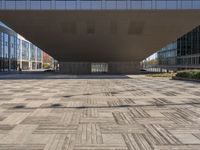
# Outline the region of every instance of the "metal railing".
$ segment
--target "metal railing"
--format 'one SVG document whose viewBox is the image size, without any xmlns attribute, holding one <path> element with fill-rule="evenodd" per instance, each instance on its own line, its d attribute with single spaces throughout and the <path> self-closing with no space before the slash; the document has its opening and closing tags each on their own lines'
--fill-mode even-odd
<svg viewBox="0 0 200 150">
<path fill-rule="evenodd" d="M 138 10 L 144 9 L 142 10 L 171 9 L 200 9 L 200 0 L 0 0 L 0 9 L 3 10 L 118 10 L 116 9 L 123 10 Z"/>
</svg>

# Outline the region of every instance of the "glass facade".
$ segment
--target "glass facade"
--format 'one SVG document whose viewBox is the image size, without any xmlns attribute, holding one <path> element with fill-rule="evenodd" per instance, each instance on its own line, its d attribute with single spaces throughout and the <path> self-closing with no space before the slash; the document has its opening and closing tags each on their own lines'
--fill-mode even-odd
<svg viewBox="0 0 200 150">
<path fill-rule="evenodd" d="M 104 73 L 108 72 L 108 64 L 106 63 L 91 63 L 91 72 L 94 73 Z"/>
<path fill-rule="evenodd" d="M 200 68 L 200 26 L 198 26 L 190 32 L 187 33 L 181 37 L 176 40 L 176 41 L 169 44 L 157 52 L 157 63 L 155 64 L 154 65 L 155 68 L 164 68 L 173 70 L 186 69 L 195 69 Z M 150 60 L 149 62 L 149 57 L 142 62 L 143 68 L 145 65 L 145 68 L 152 67 Z"/>
<path fill-rule="evenodd" d="M 188 66 L 192 65 L 193 66 L 200 65 L 200 27 L 197 27 L 192 31 L 186 34 L 177 40 L 177 65 L 184 66 Z"/>
<path fill-rule="evenodd" d="M 4 28 L 0 26 L 0 71 L 8 71 L 15 70 L 15 69 L 17 65 L 17 49 L 15 45 L 16 45 L 16 34 L 14 32 Z"/>
<path fill-rule="evenodd" d="M 42 68 L 42 62 L 41 64 L 42 58 L 42 50 L 38 48 L 37 49 L 37 64 L 36 62 L 37 68 Z"/>
<path fill-rule="evenodd" d="M 22 70 L 26 70 L 41 69 L 42 67 L 42 50 L 37 47 L 33 44 L 23 38 L 0 22 L 0 71 L 14 71 L 19 69 L 20 67 Z"/>
<path fill-rule="evenodd" d="M 31 43 L 30 46 L 30 57 L 31 61 L 36 61 L 36 46 Z"/>
<path fill-rule="evenodd" d="M 176 59 L 177 53 L 176 55 L 177 51 L 177 42 L 173 42 L 169 44 L 165 47 L 161 49 L 158 53 L 158 64 L 163 66 L 166 65 L 170 66 L 175 65 L 176 65 Z"/>
<path fill-rule="evenodd" d="M 108 9 L 199 9 L 200 7 L 200 0 L 1 0 L 0 3 L 0 9 L 19 9 L 36 10 L 46 10 L 51 9 L 55 10 L 70 9 L 91 9 L 103 9 L 101 10 Z"/>
<path fill-rule="evenodd" d="M 22 44 L 22 60 L 28 61 L 29 59 L 29 42 L 28 41 L 24 41 L 23 39 Z"/>
<path fill-rule="evenodd" d="M 23 70 L 29 70 L 42 69 L 42 50 L 40 49 L 36 46 L 28 41 L 24 39 L 20 39 L 19 42 L 19 46 L 20 48 L 20 44 L 21 42 L 21 47 L 18 52 L 18 58 L 19 56 L 18 63 L 18 67 L 22 69 Z"/>
</svg>

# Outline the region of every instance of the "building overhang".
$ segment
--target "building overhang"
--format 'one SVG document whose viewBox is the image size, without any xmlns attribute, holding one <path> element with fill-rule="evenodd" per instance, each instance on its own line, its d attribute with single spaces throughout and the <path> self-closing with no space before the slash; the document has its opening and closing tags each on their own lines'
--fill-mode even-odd
<svg viewBox="0 0 200 150">
<path fill-rule="evenodd" d="M 43 50 L 45 51 L 59 61 L 85 61 L 98 62 L 121 61 L 140 61 L 172 41 L 176 40 L 179 37 L 200 24 L 200 10 L 67 10 L 46 10 L 42 11 L 30 10 L 0 10 L 0 20 Z"/>
</svg>

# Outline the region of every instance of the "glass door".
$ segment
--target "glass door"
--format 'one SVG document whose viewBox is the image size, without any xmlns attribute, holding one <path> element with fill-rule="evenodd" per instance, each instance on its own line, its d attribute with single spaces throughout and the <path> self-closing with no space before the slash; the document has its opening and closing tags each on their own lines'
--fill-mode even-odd
<svg viewBox="0 0 200 150">
<path fill-rule="evenodd" d="M 108 72 L 108 64 L 106 63 L 91 63 L 91 73 L 99 74 L 103 74 Z"/>
</svg>

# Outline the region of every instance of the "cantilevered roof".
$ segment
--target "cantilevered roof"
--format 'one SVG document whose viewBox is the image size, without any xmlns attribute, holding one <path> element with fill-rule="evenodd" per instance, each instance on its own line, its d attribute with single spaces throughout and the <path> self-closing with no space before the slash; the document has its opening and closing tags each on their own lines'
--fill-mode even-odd
<svg viewBox="0 0 200 150">
<path fill-rule="evenodd" d="M 126 1 L 108 1 L 110 0 L 103 1 L 99 0 L 91 1 L 76 0 L 58 1 L 53 0 L 35 1 L 15 0 L 17 1 L 2 1 L 0 7 L 0 20 L 20 34 L 55 58 L 60 61 L 140 61 L 182 35 L 191 30 L 200 24 L 200 1 L 181 1 L 177 0 L 159 1 L 152 1 L 146 0 L 140 1 L 136 0 Z"/>
</svg>

